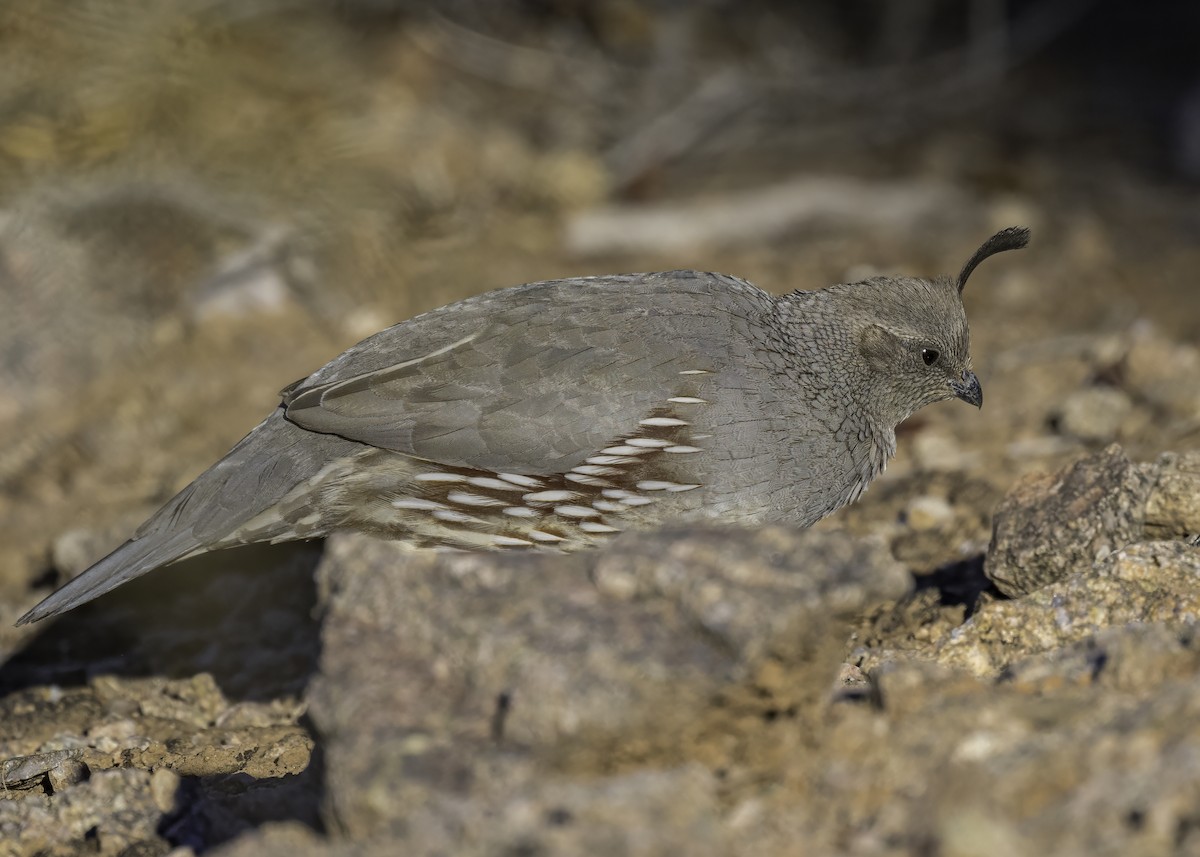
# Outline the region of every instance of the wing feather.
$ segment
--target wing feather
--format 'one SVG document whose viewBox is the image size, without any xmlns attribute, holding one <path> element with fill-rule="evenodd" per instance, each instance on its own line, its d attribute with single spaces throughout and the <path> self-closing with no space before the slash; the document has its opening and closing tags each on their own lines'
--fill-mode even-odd
<svg viewBox="0 0 1200 857">
<path fill-rule="evenodd" d="M 658 274 L 539 283 L 488 294 L 419 316 L 362 342 L 285 394 L 286 417 L 301 427 L 451 465 L 539 475 L 567 471 L 613 439 L 636 428 L 638 420 L 688 385 L 691 371 L 717 372 L 728 353 L 739 314 L 728 313 L 729 284 L 723 277 L 697 274 L 681 282 Z M 770 304 L 765 292 L 741 289 L 755 306 Z M 688 335 L 682 342 L 676 325 L 682 309 L 690 317 Z"/>
</svg>

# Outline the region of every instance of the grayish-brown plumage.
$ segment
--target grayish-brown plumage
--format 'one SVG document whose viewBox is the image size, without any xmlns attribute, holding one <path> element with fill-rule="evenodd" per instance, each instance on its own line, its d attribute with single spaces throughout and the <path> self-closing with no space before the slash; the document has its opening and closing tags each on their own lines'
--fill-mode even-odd
<svg viewBox="0 0 1200 857">
<path fill-rule="evenodd" d="M 592 546 L 620 531 L 675 520 L 705 519 L 751 525 L 775 521 L 805 527 L 859 496 L 895 451 L 895 427 L 922 406 L 953 397 L 981 406 L 983 395 L 972 369 L 961 292 L 968 276 L 985 257 L 1027 244 L 1029 230 L 1010 227 L 987 240 L 954 278 L 883 277 L 776 297 L 734 276 L 686 271 L 549 281 L 491 292 L 420 315 L 368 338 L 283 392 L 280 406 L 225 456 L 144 523 L 128 542 L 41 602 L 19 621 L 26 623 L 64 612 L 154 568 L 195 554 L 240 544 L 314 538 L 339 530 L 367 531 L 421 546 L 575 550 Z"/>
</svg>

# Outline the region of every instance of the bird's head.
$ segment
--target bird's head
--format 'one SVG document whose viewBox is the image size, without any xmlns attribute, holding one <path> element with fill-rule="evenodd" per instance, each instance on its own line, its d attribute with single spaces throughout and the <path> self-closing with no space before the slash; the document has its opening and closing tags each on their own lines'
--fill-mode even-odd
<svg viewBox="0 0 1200 857">
<path fill-rule="evenodd" d="M 878 277 L 841 288 L 843 304 L 853 327 L 858 353 L 872 388 L 870 400 L 881 421 L 898 424 L 921 407 L 955 397 L 980 408 L 984 393 L 973 370 L 969 347 L 969 331 L 961 297 L 968 277 L 983 260 L 998 252 L 1026 247 L 1030 230 L 1013 226 L 994 235 L 976 250 L 955 278 L 945 276 L 928 279 L 902 277 Z"/>
</svg>

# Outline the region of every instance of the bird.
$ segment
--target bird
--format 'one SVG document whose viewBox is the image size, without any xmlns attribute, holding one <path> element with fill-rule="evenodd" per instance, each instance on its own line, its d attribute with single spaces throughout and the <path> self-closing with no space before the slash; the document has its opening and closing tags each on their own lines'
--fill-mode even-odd
<svg viewBox="0 0 1200 857">
<path fill-rule="evenodd" d="M 149 571 L 198 554 L 245 544 L 321 538 L 339 531 L 359 531 L 400 541 L 414 548 L 575 551 L 595 547 L 624 531 L 685 522 L 806 527 L 858 498 L 896 452 L 896 426 L 926 405 L 953 398 L 981 408 L 984 395 L 972 365 L 962 293 L 970 274 L 990 255 L 1027 246 L 1029 229 L 1011 226 L 986 239 L 954 277 L 883 276 L 776 296 L 736 276 L 687 270 L 552 280 L 492 291 L 418 315 L 364 339 L 309 376 L 282 389 L 277 407 L 229 452 L 159 509 L 124 543 L 19 618 L 22 625 L 65 612 Z"/>
</svg>

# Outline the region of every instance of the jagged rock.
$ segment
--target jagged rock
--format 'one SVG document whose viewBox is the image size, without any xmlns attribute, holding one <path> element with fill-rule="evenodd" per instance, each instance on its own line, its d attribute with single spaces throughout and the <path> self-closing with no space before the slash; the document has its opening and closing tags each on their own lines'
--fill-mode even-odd
<svg viewBox="0 0 1200 857">
<path fill-rule="evenodd" d="M 1142 537 L 1145 508 L 1151 480 L 1127 458 L 1119 446 L 1115 445 L 1083 458 L 1054 475 L 1037 474 L 1021 480 L 995 510 L 993 535 L 985 566 L 987 576 L 1007 595 L 1020 596 L 1089 567 L 1110 553 Z"/>
<path fill-rule="evenodd" d="M 1133 623 L 1194 620 L 1200 613 L 1200 551 L 1181 541 L 1139 542 L 1111 553 L 1096 565 L 1085 564 L 1064 579 L 1035 590 L 1019 600 L 992 602 L 938 644 L 933 654 L 939 661 L 967 668 L 978 675 L 992 675 L 1018 659 L 1081 641 L 1106 628 Z"/>
<path fill-rule="evenodd" d="M 800 696 L 810 700 L 827 694 L 834 682 L 851 614 L 876 600 L 897 597 L 909 581 L 880 542 L 847 535 L 768 529 L 757 531 L 682 530 L 621 539 L 596 559 L 581 557 L 407 552 L 395 544 L 352 535 L 332 539 L 319 573 L 326 594 L 321 675 L 311 694 L 311 717 L 325 745 L 330 820 L 354 838 L 388 832 L 405 836 L 405 850 L 426 854 L 454 828 L 468 841 L 526 804 L 539 818 L 567 799 L 572 818 L 585 817 L 611 799 L 620 803 L 629 835 L 636 839 L 664 825 L 667 795 L 691 788 L 669 771 L 628 780 L 548 785 L 572 757 L 609 746 L 614 768 L 686 733 L 715 695 L 769 657 L 799 665 Z M 663 841 L 682 849 L 705 814 L 689 810 Z M 586 837 L 560 853 L 671 853 L 671 848 L 588 851 Z M 659 787 L 666 804 L 651 795 Z"/>
<path fill-rule="evenodd" d="M 21 800 L 0 800 L 0 853 L 45 854 L 79 853 L 78 844 L 89 841 L 88 853 L 113 856 L 134 853 L 166 853 L 170 846 L 158 831 L 165 811 L 172 808 L 179 778 L 166 769 L 153 772 L 129 768 L 91 773 L 90 777 L 55 795 L 32 796 Z M 7 850 L 19 842 L 21 851 Z"/>
<path fill-rule="evenodd" d="M 1165 538 L 1200 534 L 1200 451 L 1181 454 L 1166 453 L 1160 458 L 1154 470 L 1155 480 L 1146 505 L 1145 522 L 1148 534 Z"/>
</svg>

